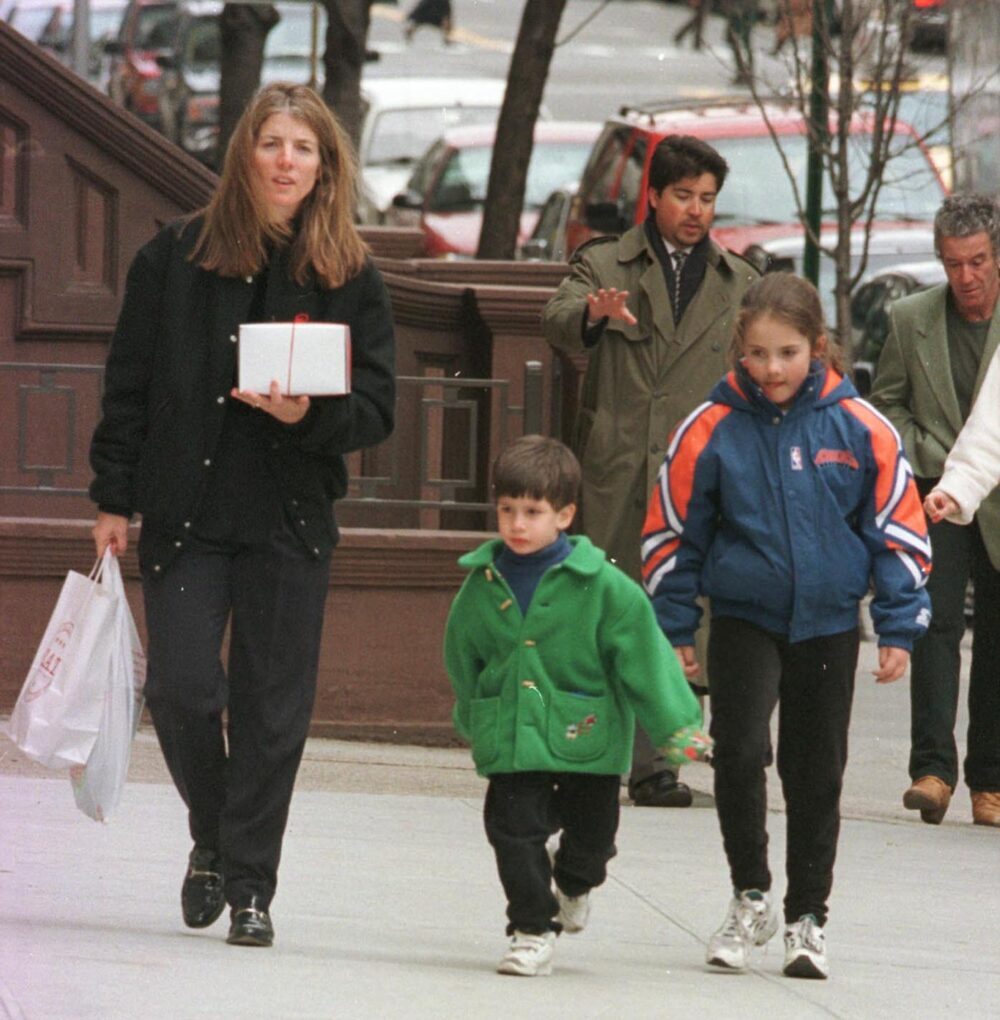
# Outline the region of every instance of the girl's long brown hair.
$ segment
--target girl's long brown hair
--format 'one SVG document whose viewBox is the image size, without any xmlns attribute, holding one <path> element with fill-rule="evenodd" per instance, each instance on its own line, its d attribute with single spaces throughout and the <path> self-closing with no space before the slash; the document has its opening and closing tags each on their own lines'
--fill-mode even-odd
<svg viewBox="0 0 1000 1020">
<path fill-rule="evenodd" d="M 744 294 L 736 321 L 729 354 L 730 362 L 735 368 L 743 355 L 746 331 L 757 318 L 766 314 L 785 323 L 809 341 L 813 355 L 838 372 L 843 373 L 843 356 L 839 345 L 831 339 L 825 328 L 824 317 L 819 293 L 809 281 L 787 272 L 774 272 L 766 275 L 752 284 Z M 817 350 L 818 339 L 825 334 L 827 338 L 823 350 Z"/>
<path fill-rule="evenodd" d="M 298 228 L 291 247 L 291 271 L 296 282 L 303 286 L 312 272 L 327 289 L 339 286 L 359 272 L 369 252 L 353 221 L 358 175 L 353 148 L 349 138 L 320 96 L 307 86 L 278 82 L 262 87 L 241 116 L 227 148 L 220 183 L 203 213 L 204 222 L 190 259 L 202 268 L 226 276 L 254 275 L 261 270 L 267 260 L 270 245 L 287 243 L 294 233 L 287 224 L 271 220 L 253 175 L 254 149 L 264 122 L 275 113 L 286 113 L 310 127 L 319 141 L 320 167 L 316 185 L 303 202 L 298 215 Z"/>
</svg>

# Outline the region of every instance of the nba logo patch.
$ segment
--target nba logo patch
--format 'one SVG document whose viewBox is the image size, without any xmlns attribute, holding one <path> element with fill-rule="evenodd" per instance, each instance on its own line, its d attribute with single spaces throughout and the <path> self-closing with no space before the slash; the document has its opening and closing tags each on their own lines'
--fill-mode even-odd
<svg viewBox="0 0 1000 1020">
<path fill-rule="evenodd" d="M 799 471 L 803 470 L 803 461 L 801 447 L 797 446 L 793 446 L 790 451 L 791 467 L 792 470 Z"/>
</svg>

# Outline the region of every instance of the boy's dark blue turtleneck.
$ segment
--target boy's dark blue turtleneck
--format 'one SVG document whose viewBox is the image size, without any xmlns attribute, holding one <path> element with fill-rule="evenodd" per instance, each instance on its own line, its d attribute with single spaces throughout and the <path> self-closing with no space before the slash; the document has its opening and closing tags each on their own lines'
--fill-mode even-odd
<svg viewBox="0 0 1000 1020">
<path fill-rule="evenodd" d="M 547 570 L 564 560 L 572 551 L 572 546 L 565 534 L 560 532 L 559 537 L 552 543 L 544 548 L 528 555 L 520 555 L 514 552 L 505 544 L 495 561 L 495 565 L 508 584 L 519 605 L 522 615 L 526 614 L 536 588 L 541 578 Z"/>
</svg>

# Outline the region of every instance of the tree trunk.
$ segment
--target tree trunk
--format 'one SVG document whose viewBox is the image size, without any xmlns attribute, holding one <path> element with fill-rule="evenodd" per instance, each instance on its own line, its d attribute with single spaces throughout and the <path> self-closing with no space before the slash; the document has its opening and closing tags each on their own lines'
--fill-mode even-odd
<svg viewBox="0 0 1000 1020">
<path fill-rule="evenodd" d="M 508 86 L 498 121 L 477 258 L 510 259 L 514 257 L 525 190 L 527 171 L 533 145 L 533 132 L 555 46 L 555 39 L 566 0 L 526 0 L 518 35 L 508 74 Z"/>
<path fill-rule="evenodd" d="M 223 8 L 220 18 L 221 51 L 220 72 L 219 141 L 216 160 L 217 168 L 221 166 L 225 151 L 236 124 L 260 83 L 264 45 L 268 33 L 281 17 L 273 5 L 227 4 Z"/>
<path fill-rule="evenodd" d="M 370 7 L 373 0 L 324 0 L 328 21 L 324 59 L 325 78 L 323 92 L 324 100 L 336 114 L 357 147 L 360 138 L 361 117 L 360 84 L 365 57 L 370 20 Z"/>
</svg>

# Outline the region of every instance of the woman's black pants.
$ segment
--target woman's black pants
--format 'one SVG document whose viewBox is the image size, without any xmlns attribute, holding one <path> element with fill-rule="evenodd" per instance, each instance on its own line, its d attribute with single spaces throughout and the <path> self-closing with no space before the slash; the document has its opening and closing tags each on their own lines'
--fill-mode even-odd
<svg viewBox="0 0 1000 1020">
<path fill-rule="evenodd" d="M 713 760 L 716 805 L 734 890 L 769 890 L 766 780 L 765 769 L 772 761 L 770 719 L 778 703 L 777 766 L 786 805 L 786 871 L 785 920 L 791 922 L 808 913 L 825 924 L 840 825 L 839 803 L 848 749 L 848 734 L 859 643 L 858 629 L 795 643 L 740 619 L 713 616 L 709 641 L 711 733 L 715 741 Z"/>
<path fill-rule="evenodd" d="M 191 542 L 161 576 L 143 573 L 148 645 L 147 703 L 169 771 L 189 811 L 190 834 L 197 845 L 218 850 L 224 860 L 226 899 L 232 904 L 245 903 L 254 894 L 268 905 L 276 888 L 279 859 L 294 782 L 306 740 L 314 701 L 320 639 L 329 574 L 329 555 L 315 560 L 287 534 L 279 533 L 261 545 Z M 220 654 L 228 622 L 230 626 L 228 668 L 224 668 Z"/>
</svg>

